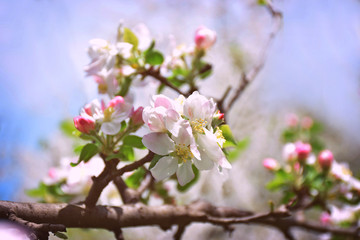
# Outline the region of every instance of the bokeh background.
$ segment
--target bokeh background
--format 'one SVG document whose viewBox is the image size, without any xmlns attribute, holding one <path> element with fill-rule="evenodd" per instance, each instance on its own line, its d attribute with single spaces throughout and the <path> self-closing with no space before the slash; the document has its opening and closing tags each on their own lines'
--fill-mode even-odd
<svg viewBox="0 0 360 240">
<path fill-rule="evenodd" d="M 72 152 L 59 130 L 59 123 L 64 119 L 76 116 L 83 105 L 98 96 L 95 82 L 84 75 L 83 68 L 89 61 L 86 51 L 90 38 L 114 39 L 116 28 L 120 21 L 130 28 L 139 23 L 145 23 L 163 51 L 170 53 L 169 38 L 179 43 L 192 44 L 194 32 L 199 25 L 204 25 L 217 31 L 219 39 L 206 58 L 214 64 L 214 73 L 210 79 L 201 83 L 201 92 L 210 96 L 220 96 L 222 91 L 229 85 L 235 86 L 239 80 L 241 72 L 250 69 L 257 60 L 271 28 L 271 15 L 255 1 L 212 0 L 184 1 L 139 0 L 135 1 L 115 0 L 102 1 L 88 0 L 18 0 L 14 1 L 0 0 L 0 200 L 25 200 L 24 189 L 34 187 L 45 174 L 48 167 L 62 156 Z M 268 197 L 264 186 L 269 176 L 261 167 L 262 157 L 279 157 L 281 149 L 279 141 L 281 130 L 284 126 L 284 116 L 290 112 L 309 115 L 322 122 L 326 129 L 325 137 L 327 145 L 332 148 L 338 161 L 348 161 L 354 173 L 359 172 L 360 162 L 360 0 L 298 1 L 292 0 L 286 1 L 274 1 L 274 6 L 284 14 L 283 26 L 270 47 L 264 69 L 236 103 L 228 119 L 239 139 L 246 137 L 250 138 L 250 145 L 234 165 L 234 170 L 226 180 L 213 185 L 217 180 L 210 174 L 204 176 L 200 182 L 184 199 L 194 199 L 200 195 L 215 202 L 250 209 L 265 209 Z M 147 95 L 141 94 L 144 103 Z M 209 190 L 209 183 L 216 188 Z"/>
</svg>

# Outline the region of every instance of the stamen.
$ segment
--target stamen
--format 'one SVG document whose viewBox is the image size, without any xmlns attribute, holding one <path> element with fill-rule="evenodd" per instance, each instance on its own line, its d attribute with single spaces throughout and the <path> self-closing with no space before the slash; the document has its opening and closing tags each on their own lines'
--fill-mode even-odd
<svg viewBox="0 0 360 240">
<path fill-rule="evenodd" d="M 190 121 L 190 124 L 193 130 L 194 131 L 198 133 L 204 134 L 205 132 L 204 133 L 204 128 L 207 124 L 207 121 L 203 120 L 205 119 L 199 118 L 201 119 L 197 119 Z"/>
<path fill-rule="evenodd" d="M 111 120 L 112 113 L 114 112 L 114 108 L 113 107 L 109 107 L 105 109 L 104 112 L 104 122 L 110 122 Z"/>
<path fill-rule="evenodd" d="M 181 161 L 185 163 L 187 160 L 191 160 L 194 157 L 191 151 L 190 152 L 190 147 L 185 145 L 186 144 L 177 144 L 175 147 L 175 152 L 177 156 Z"/>
<path fill-rule="evenodd" d="M 98 92 L 102 94 L 103 94 L 107 93 L 108 87 L 106 83 L 99 83 L 98 86 Z"/>
</svg>

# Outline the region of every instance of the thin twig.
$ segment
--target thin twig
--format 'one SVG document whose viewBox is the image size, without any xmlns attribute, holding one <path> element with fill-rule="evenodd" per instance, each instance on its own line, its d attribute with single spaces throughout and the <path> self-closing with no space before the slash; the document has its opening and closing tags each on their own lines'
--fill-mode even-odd
<svg viewBox="0 0 360 240">
<path fill-rule="evenodd" d="M 222 111 L 227 112 L 232 108 L 233 104 L 234 106 L 235 101 L 239 99 L 239 98 L 247 87 L 256 77 L 263 67 L 264 66 L 268 51 L 269 48 L 278 32 L 280 31 L 282 23 L 282 13 L 274 9 L 273 6 L 269 0 L 266 5 L 266 8 L 270 13 L 275 22 L 274 23 L 274 27 L 273 31 L 269 34 L 269 37 L 267 41 L 264 46 L 263 50 L 261 52 L 260 57 L 257 63 L 248 73 L 242 73 L 241 76 L 239 85 L 236 90 L 232 97 L 229 101 L 227 107 Z"/>
</svg>

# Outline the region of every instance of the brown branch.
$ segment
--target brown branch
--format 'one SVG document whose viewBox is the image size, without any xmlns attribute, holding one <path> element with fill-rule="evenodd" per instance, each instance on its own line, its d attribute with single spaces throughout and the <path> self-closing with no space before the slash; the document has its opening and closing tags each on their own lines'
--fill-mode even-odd
<svg viewBox="0 0 360 240">
<path fill-rule="evenodd" d="M 118 190 L 120 194 L 124 204 L 128 204 L 135 203 L 139 202 L 140 199 L 136 190 L 134 190 L 128 187 L 124 181 L 121 176 L 117 176 L 113 181 Z"/>
<path fill-rule="evenodd" d="M 262 69 L 265 63 L 266 58 L 268 50 L 274 39 L 277 34 L 281 28 L 282 22 L 282 13 L 274 9 L 270 1 L 267 1 L 266 8 L 270 13 L 274 21 L 274 27 L 273 31 L 269 35 L 269 37 L 263 48 L 259 59 L 257 63 L 248 73 L 242 73 L 239 85 L 233 95 L 229 100 L 228 104 L 226 108 L 223 107 L 223 99 L 220 105 L 220 107 L 224 108 L 223 112 L 228 112 L 234 104 L 240 97 L 249 84 L 253 81 Z"/>
<path fill-rule="evenodd" d="M 151 161 L 155 153 L 149 152 L 145 157 L 141 159 L 130 164 L 126 165 L 120 169 L 116 170 L 116 167 L 119 162 L 119 159 L 114 159 L 107 161 L 104 169 L 101 174 L 97 177 L 93 177 L 93 185 L 92 185 L 88 195 L 85 200 L 85 204 L 89 209 L 95 206 L 104 188 L 113 180 L 120 176 L 126 172 L 132 171 L 140 167 L 146 163 Z"/>
<path fill-rule="evenodd" d="M 150 76 L 154 78 L 159 81 L 159 82 L 172 89 L 180 94 L 184 95 L 185 96 L 189 96 L 189 93 L 186 93 L 182 91 L 177 87 L 168 81 L 168 79 L 162 76 L 160 73 L 159 69 L 155 70 L 153 69 L 155 68 L 150 68 L 142 73 L 143 76 Z"/>
<path fill-rule="evenodd" d="M 227 227 L 233 224 L 258 224 L 277 228 L 285 234 L 290 234 L 290 230 L 294 228 L 298 228 L 311 231 L 317 233 L 329 232 L 335 235 L 359 238 L 360 236 L 357 227 L 345 228 L 341 228 L 333 226 L 325 226 L 318 223 L 300 221 L 290 216 L 287 211 L 281 210 L 271 212 L 263 214 L 255 214 L 237 209 L 228 207 L 218 207 L 214 206 L 209 203 L 200 201 L 184 206 L 167 205 L 159 206 L 146 206 L 142 204 L 137 204 L 125 205 L 121 207 L 97 206 L 90 209 L 85 207 L 85 205 L 63 204 L 25 203 L 20 203 L 0 201 L 0 218 L 7 219 L 13 214 L 18 218 L 37 224 L 60 225 L 70 228 L 101 228 L 110 230 L 117 234 L 120 233 L 120 229 L 126 227 L 146 226 L 157 225 L 163 229 L 167 229 L 174 225 L 184 226 L 197 222 L 206 223 Z"/>
</svg>

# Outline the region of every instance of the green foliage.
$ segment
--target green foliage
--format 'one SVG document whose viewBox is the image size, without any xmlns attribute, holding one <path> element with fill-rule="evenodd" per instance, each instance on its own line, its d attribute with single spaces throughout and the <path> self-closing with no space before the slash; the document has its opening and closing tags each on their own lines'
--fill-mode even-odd
<svg viewBox="0 0 360 240">
<path fill-rule="evenodd" d="M 222 132 L 222 136 L 223 135 L 226 141 L 232 143 L 235 147 L 237 144 L 237 143 L 232 133 L 229 125 L 225 124 L 224 124 L 220 126 L 219 127 Z"/>
<path fill-rule="evenodd" d="M 94 156 L 99 152 L 99 149 L 97 145 L 93 143 L 87 143 L 81 150 L 81 151 L 78 162 L 76 163 L 71 163 L 71 166 L 74 167 L 81 163 L 83 160 L 85 163 L 87 162 Z"/>
<path fill-rule="evenodd" d="M 271 191 L 274 191 L 287 187 L 293 183 L 294 179 L 293 173 L 287 172 L 283 169 L 279 169 L 279 170 L 275 172 L 275 175 L 272 181 L 269 182 L 265 187 Z"/>
<path fill-rule="evenodd" d="M 141 182 L 144 178 L 146 173 L 146 170 L 143 168 L 138 168 L 135 172 L 126 179 L 125 182 L 130 188 L 136 189 L 140 186 Z"/>
<path fill-rule="evenodd" d="M 46 185 L 45 183 L 41 182 L 40 182 L 37 188 L 31 189 L 26 191 L 26 194 L 31 197 L 40 199 L 40 202 L 56 203 L 59 202 L 66 202 L 70 201 L 73 197 L 73 196 L 66 194 L 61 190 L 61 186 L 64 182 L 60 182 L 52 185 Z"/>
<path fill-rule="evenodd" d="M 68 239 L 68 236 L 64 233 L 60 232 L 56 232 L 54 235 L 59 238 L 64 239 Z"/>
<path fill-rule="evenodd" d="M 123 143 L 124 145 L 128 145 L 128 146 L 140 149 L 144 149 L 147 148 L 143 145 L 142 140 L 142 138 L 138 136 L 134 135 L 129 135 L 124 138 Z"/>
<path fill-rule="evenodd" d="M 193 165 L 192 166 L 192 167 L 195 177 L 188 183 L 183 186 L 181 186 L 178 182 L 177 185 L 177 190 L 181 192 L 185 192 L 186 191 L 191 187 L 198 181 L 200 174 L 199 170 Z"/>
<path fill-rule="evenodd" d="M 124 28 L 123 33 L 123 38 L 124 42 L 125 42 L 129 43 L 133 45 L 133 50 L 136 50 L 138 46 L 138 41 L 139 43 L 137 36 L 128 28 Z"/>
<path fill-rule="evenodd" d="M 225 152 L 229 161 L 229 162 L 233 162 L 238 159 L 240 155 L 248 146 L 250 142 L 250 140 L 249 138 L 245 138 L 240 141 L 238 141 L 232 150 L 226 150 Z M 225 142 L 224 146 L 227 145 L 228 147 L 229 143 Z"/>
<path fill-rule="evenodd" d="M 161 52 L 154 50 L 149 50 L 151 51 L 146 51 L 145 56 L 145 63 L 147 63 L 154 66 L 163 64 L 164 58 Z"/>
<path fill-rule="evenodd" d="M 67 120 L 63 120 L 60 124 L 60 128 L 63 133 L 67 136 L 72 137 L 78 137 L 80 134 L 80 132 L 75 128 L 74 123 L 72 119 L 65 119 Z"/>
<path fill-rule="evenodd" d="M 132 78 L 130 77 L 125 77 L 123 82 L 120 85 L 120 91 L 116 94 L 119 96 L 123 96 L 123 97 L 127 95 L 128 92 L 132 82 Z"/>
</svg>

